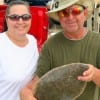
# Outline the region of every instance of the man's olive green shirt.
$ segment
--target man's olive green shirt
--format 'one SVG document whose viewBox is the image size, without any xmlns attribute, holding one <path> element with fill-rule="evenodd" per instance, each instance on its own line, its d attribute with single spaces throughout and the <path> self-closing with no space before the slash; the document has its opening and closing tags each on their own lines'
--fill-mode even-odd
<svg viewBox="0 0 100 100">
<path fill-rule="evenodd" d="M 88 31 L 87 35 L 82 39 L 80 40 L 70 40 L 65 37 L 63 33 L 64 32 L 58 33 L 47 40 L 43 47 L 42 51 L 41 51 L 39 60 L 38 67 L 36 74 L 40 77 L 53 68 L 66 64 L 75 63 L 82 63 L 91 64 L 98 68 L 100 68 L 100 34 L 98 33 Z M 77 100 L 100 100 L 100 91 L 98 88 L 98 93 L 97 91 L 96 96 L 94 98 L 95 93 L 96 85 L 92 82 L 88 82 L 87 86 L 84 92 Z M 96 97 L 97 99 L 93 99 Z"/>
</svg>

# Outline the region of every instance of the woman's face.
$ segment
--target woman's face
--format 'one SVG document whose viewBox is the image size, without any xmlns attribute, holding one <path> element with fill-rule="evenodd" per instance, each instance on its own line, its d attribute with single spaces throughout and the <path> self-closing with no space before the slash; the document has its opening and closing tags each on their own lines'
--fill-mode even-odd
<svg viewBox="0 0 100 100">
<path fill-rule="evenodd" d="M 27 7 L 24 5 L 14 5 L 10 8 L 9 13 L 7 16 L 9 17 L 6 17 L 7 26 L 8 28 L 8 32 L 11 34 L 20 35 L 24 35 L 29 31 L 31 24 L 31 16 L 29 12 Z M 21 16 L 23 16 L 23 20 L 22 17 L 18 17 Z"/>
</svg>

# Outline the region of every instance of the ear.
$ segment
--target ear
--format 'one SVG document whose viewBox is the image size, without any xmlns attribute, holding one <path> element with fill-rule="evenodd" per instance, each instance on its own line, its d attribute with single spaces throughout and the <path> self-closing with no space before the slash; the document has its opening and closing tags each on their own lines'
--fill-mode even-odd
<svg viewBox="0 0 100 100">
<path fill-rule="evenodd" d="M 88 10 L 86 8 L 84 11 L 84 14 L 87 18 L 88 14 Z"/>
</svg>

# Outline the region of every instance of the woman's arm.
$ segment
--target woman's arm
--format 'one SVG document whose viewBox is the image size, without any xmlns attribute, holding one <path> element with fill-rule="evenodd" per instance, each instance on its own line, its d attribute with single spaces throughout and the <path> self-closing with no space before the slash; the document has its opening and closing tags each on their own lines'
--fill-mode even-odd
<svg viewBox="0 0 100 100">
<path fill-rule="evenodd" d="M 31 82 L 30 81 L 28 85 L 21 90 L 20 96 L 21 100 L 38 100 L 32 95 L 35 93 L 35 89 L 38 81 L 39 79 L 38 75 L 37 77 L 36 75 L 33 80 Z"/>
</svg>

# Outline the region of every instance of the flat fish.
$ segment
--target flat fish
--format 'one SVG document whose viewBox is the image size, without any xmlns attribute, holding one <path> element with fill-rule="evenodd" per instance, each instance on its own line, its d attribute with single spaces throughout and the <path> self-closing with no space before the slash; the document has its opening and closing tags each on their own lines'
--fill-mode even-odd
<svg viewBox="0 0 100 100">
<path fill-rule="evenodd" d="M 41 77 L 37 85 L 36 91 L 35 92 L 35 96 L 37 99 L 38 100 L 74 100 L 80 96 L 83 92 L 84 91 L 87 84 L 86 82 L 77 80 L 77 77 L 80 75 L 89 68 L 87 64 L 81 63 L 71 63 L 73 64 L 69 64 L 61 66 L 60 66 L 51 70 Z"/>
</svg>

